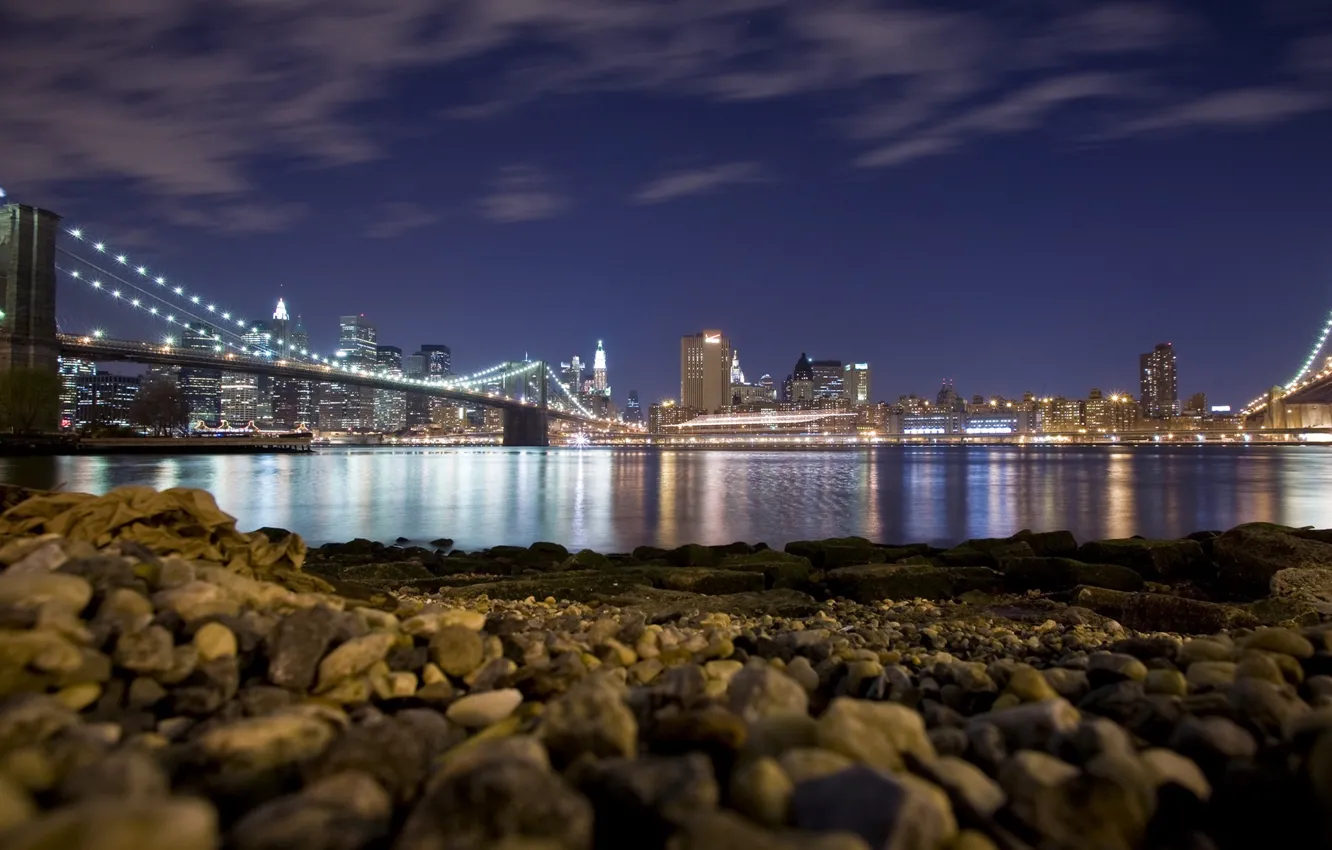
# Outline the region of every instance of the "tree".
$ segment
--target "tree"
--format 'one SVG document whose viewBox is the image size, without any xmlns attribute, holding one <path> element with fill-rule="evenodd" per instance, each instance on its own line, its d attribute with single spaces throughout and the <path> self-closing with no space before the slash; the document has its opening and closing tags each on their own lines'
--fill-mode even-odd
<svg viewBox="0 0 1332 850">
<path fill-rule="evenodd" d="M 53 372 L 37 368 L 18 367 L 0 375 L 0 428 L 17 432 L 28 432 L 40 430 L 54 430 L 59 416 L 62 385 L 59 376 Z"/>
<path fill-rule="evenodd" d="M 128 418 L 133 423 L 149 430 L 156 436 L 166 436 L 182 433 L 189 423 L 189 408 L 186 400 L 177 383 L 166 379 L 156 379 L 145 382 L 129 408 Z"/>
</svg>

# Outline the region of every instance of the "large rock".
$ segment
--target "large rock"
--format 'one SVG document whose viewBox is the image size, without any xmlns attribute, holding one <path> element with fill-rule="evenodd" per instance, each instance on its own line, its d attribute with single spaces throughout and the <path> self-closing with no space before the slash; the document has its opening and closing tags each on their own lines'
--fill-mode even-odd
<svg viewBox="0 0 1332 850">
<path fill-rule="evenodd" d="M 338 632 L 340 613 L 326 607 L 321 606 L 292 612 L 280 619 L 269 639 L 269 655 L 268 678 L 273 684 L 296 690 L 308 690 L 314 684 L 319 662 L 330 643 Z"/>
<path fill-rule="evenodd" d="M 727 695 L 731 711 L 749 721 L 770 715 L 788 713 L 803 714 L 807 711 L 808 695 L 798 681 L 782 672 L 762 662 L 756 660 L 732 676 L 728 685 Z"/>
<path fill-rule="evenodd" d="M 1279 571 L 1291 568 L 1306 569 L 1332 569 L 1332 544 L 1296 536 L 1279 526 L 1255 523 L 1239 526 L 1226 532 L 1216 539 L 1213 550 L 1222 581 L 1234 588 L 1264 595 L 1268 592 L 1272 578 Z"/>
<path fill-rule="evenodd" d="M 583 754 L 598 758 L 635 755 L 638 729 L 634 714 L 625 703 L 622 689 L 609 679 L 597 676 L 585 680 L 548 705 L 542 717 L 538 734 L 557 764 L 567 764 Z"/>
<path fill-rule="evenodd" d="M 863 604 L 867 604 L 889 599 L 897 600 L 919 598 L 940 600 L 951 598 L 954 592 L 954 583 L 949 570 L 921 565 L 873 564 L 832 569 L 826 576 L 825 584 L 831 595 L 844 597 Z"/>
<path fill-rule="evenodd" d="M 1083 561 L 1118 565 L 1132 569 L 1146 579 L 1156 581 L 1174 581 L 1199 575 L 1207 569 L 1209 562 L 1201 544 L 1191 539 L 1167 540 L 1128 538 L 1087 542 L 1079 550 L 1078 557 Z"/>
<path fill-rule="evenodd" d="M 1009 558 L 1003 562 L 1004 583 L 1008 589 L 1016 591 L 1035 589 L 1050 591 L 1070 590 L 1079 585 L 1102 587 L 1125 591 L 1138 591 L 1144 586 L 1143 577 L 1130 568 L 1109 564 L 1087 563 L 1061 557 Z"/>
<path fill-rule="evenodd" d="M 801 783 L 796 786 L 791 804 L 792 820 L 800 828 L 816 832 L 845 831 L 860 835 L 870 847 L 897 850 L 935 850 L 957 835 L 957 824 L 947 795 L 939 788 L 908 774 L 892 774 L 861 765 L 833 775 Z"/>
<path fill-rule="evenodd" d="M 1153 593 L 1130 593 L 1086 586 L 1075 589 L 1070 604 L 1084 607 L 1120 621 L 1124 626 L 1141 631 L 1170 631 L 1191 634 L 1210 634 L 1225 630 L 1257 626 L 1260 622 L 1252 614 L 1236 606 Z"/>
<path fill-rule="evenodd" d="M 500 846 L 542 847 L 551 850 L 590 850 L 592 839 L 593 813 L 588 801 L 574 791 L 563 778 L 531 760 L 501 756 L 449 768 L 435 778 L 411 812 L 394 846 L 395 850 L 485 850 Z"/>
<path fill-rule="evenodd" d="M 935 751 L 920 714 L 906 706 L 890 702 L 875 702 L 838 696 L 818 720 L 817 742 L 820 747 L 841 754 L 872 767 L 896 771 L 904 770 L 907 755 L 926 760 L 933 760 Z"/>
<path fill-rule="evenodd" d="M 392 799 L 369 775 L 356 771 L 345 771 L 312 783 L 298 794 L 275 799 L 253 809 L 232 828 L 228 845 L 236 850 L 285 850 L 296 846 L 309 850 L 359 850 L 386 836 L 393 807 Z"/>
<path fill-rule="evenodd" d="M 1015 542 L 1024 542 L 1031 547 L 1035 555 L 1039 557 L 1077 557 L 1078 545 L 1074 536 L 1070 531 L 1064 530 L 1045 532 L 1033 532 L 1025 530 L 1017 533 L 1010 539 Z"/>
</svg>

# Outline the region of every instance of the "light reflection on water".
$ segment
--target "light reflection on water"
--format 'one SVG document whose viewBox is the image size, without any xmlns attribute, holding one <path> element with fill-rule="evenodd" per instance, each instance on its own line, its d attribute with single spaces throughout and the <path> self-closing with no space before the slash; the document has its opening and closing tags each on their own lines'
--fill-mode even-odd
<svg viewBox="0 0 1332 850">
<path fill-rule="evenodd" d="M 1042 448 L 1038 449 L 932 447 L 826 451 L 706 451 L 490 449 L 462 450 L 330 449 L 311 455 L 131 456 L 0 459 L 0 482 L 100 493 L 125 484 L 204 487 L 247 529 L 268 525 L 292 528 L 316 543 L 360 536 L 389 541 L 401 535 L 416 541 L 452 536 L 462 548 L 552 540 L 574 547 L 618 552 L 646 543 L 668 546 L 689 542 L 765 541 L 774 546 L 793 539 L 858 535 L 881 541 L 950 543 L 977 536 L 1006 536 L 1019 529 L 1070 529 L 1081 539 L 1134 535 L 1175 536 L 1257 520 L 1332 527 L 1332 451 L 1312 447 Z"/>
</svg>

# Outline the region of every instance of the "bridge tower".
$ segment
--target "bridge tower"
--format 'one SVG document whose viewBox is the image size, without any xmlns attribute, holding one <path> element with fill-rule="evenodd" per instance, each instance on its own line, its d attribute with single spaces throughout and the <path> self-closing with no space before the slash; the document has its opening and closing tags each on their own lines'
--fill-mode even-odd
<svg viewBox="0 0 1332 850">
<path fill-rule="evenodd" d="M 59 352 L 55 314 L 56 285 L 55 252 L 60 217 L 56 213 L 26 205 L 11 204 L 0 207 L 0 372 L 16 368 L 37 368 L 57 372 Z"/>
<path fill-rule="evenodd" d="M 533 446 L 544 447 L 549 445 L 547 403 L 547 370 L 545 361 L 536 363 L 536 372 L 539 376 L 537 405 L 533 407 L 505 407 L 503 415 L 503 446 Z"/>
</svg>

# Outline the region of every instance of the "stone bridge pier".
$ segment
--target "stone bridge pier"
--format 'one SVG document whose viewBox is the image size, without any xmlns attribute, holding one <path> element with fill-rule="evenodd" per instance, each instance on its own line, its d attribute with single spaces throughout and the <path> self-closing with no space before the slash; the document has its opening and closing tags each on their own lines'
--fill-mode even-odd
<svg viewBox="0 0 1332 850">
<path fill-rule="evenodd" d="M 521 408 L 505 408 L 503 412 L 503 446 L 535 446 L 544 447 L 549 445 L 547 411 L 541 407 Z"/>
<path fill-rule="evenodd" d="M 54 213 L 27 205 L 11 204 L 0 207 L 0 373 L 16 368 L 35 368 L 57 373 L 59 352 L 55 313 L 56 291 L 55 253 L 60 217 Z"/>
</svg>

